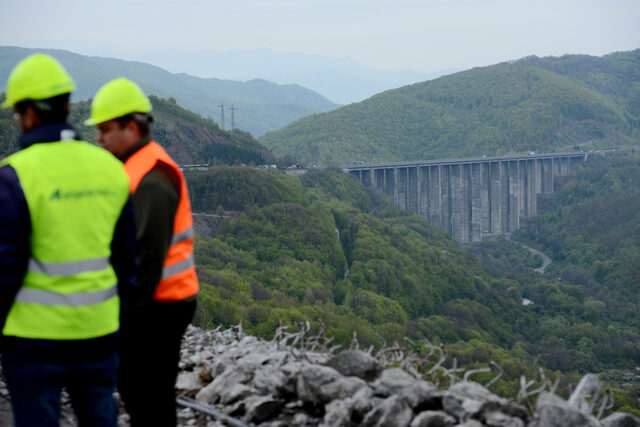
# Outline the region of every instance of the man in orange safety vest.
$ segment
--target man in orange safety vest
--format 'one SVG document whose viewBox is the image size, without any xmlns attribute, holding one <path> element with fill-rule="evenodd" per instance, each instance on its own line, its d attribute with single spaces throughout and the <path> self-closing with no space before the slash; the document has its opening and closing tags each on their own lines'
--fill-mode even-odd
<svg viewBox="0 0 640 427">
<path fill-rule="evenodd" d="M 130 189 L 133 199 L 137 229 L 136 236 L 139 267 L 138 275 L 139 303 L 123 311 L 121 322 L 120 369 L 118 386 L 133 426 L 176 426 L 175 394 L 174 390 L 179 360 L 181 338 L 194 314 L 199 287 L 194 262 L 193 245 L 194 235 L 190 202 L 185 179 L 177 165 L 159 144 L 152 140 L 150 135 L 151 103 L 135 83 L 124 78 L 118 78 L 107 83 L 97 92 L 92 103 L 91 117 L 84 124 L 98 126 L 98 143 L 123 162 L 130 181 Z"/>
</svg>

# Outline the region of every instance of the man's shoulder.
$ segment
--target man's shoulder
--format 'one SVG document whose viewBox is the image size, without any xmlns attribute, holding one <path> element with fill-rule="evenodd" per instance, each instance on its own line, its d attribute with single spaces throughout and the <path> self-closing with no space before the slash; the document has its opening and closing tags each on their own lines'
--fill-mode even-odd
<svg viewBox="0 0 640 427">
<path fill-rule="evenodd" d="M 12 163 L 28 154 L 27 149 L 22 149 L 18 151 L 13 153 L 1 160 L 0 161 L 0 167 L 11 166 Z"/>
<path fill-rule="evenodd" d="M 142 188 L 155 188 L 159 190 L 168 192 L 172 194 L 179 194 L 180 184 L 180 177 L 175 168 L 171 165 L 166 163 L 159 159 L 154 166 L 149 170 L 141 180 L 138 188 L 138 192 Z"/>
<path fill-rule="evenodd" d="M 19 179 L 15 170 L 9 163 L 0 162 L 0 182 L 4 185 L 8 184 L 19 183 Z"/>
<path fill-rule="evenodd" d="M 16 209 L 18 205 L 25 202 L 24 194 L 22 189 L 22 185 L 15 169 L 10 165 L 2 165 L 0 168 L 0 200 L 2 200 L 2 205 L 5 206 L 5 202 L 9 206 L 9 210 Z M 0 211 L 0 216 L 4 216 L 6 209 Z"/>
</svg>

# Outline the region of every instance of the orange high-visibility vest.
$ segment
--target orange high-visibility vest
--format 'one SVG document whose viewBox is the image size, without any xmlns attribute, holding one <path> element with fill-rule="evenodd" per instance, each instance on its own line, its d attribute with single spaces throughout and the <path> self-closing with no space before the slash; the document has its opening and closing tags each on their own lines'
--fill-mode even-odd
<svg viewBox="0 0 640 427">
<path fill-rule="evenodd" d="M 141 180 L 159 161 L 174 170 L 180 181 L 180 197 L 173 225 L 173 238 L 163 265 L 162 275 L 153 297 L 154 301 L 165 302 L 183 300 L 198 293 L 199 287 L 198 280 L 196 275 L 193 248 L 194 235 L 192 214 L 186 181 L 177 165 L 158 143 L 151 141 L 128 158 L 125 163 L 125 168 L 130 180 L 130 193 L 134 194 Z"/>
</svg>

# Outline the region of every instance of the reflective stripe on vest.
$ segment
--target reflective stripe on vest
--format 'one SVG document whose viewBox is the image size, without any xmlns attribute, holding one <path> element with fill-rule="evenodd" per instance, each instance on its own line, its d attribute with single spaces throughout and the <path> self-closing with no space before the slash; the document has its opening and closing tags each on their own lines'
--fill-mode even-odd
<svg viewBox="0 0 640 427">
<path fill-rule="evenodd" d="M 116 225 L 129 195 L 129 182 L 122 163 L 102 148 L 80 141 L 36 143 L 4 160 L 15 170 L 24 193 L 31 221 L 30 250 L 31 255 L 26 273 L 8 314 L 2 331 L 3 335 L 34 339 L 63 340 L 78 340 L 95 338 L 116 332 L 119 327 L 119 311 L 120 303 L 117 290 L 117 277 L 109 261 L 111 254 L 111 244 Z"/>
<path fill-rule="evenodd" d="M 109 258 L 104 257 L 95 259 L 71 262 L 53 263 L 42 262 L 32 258 L 29 260 L 28 269 L 29 271 L 43 274 L 54 277 L 59 276 L 70 276 L 78 274 L 103 270 L 109 266 Z"/>
<path fill-rule="evenodd" d="M 175 264 L 168 266 L 163 267 L 161 279 L 166 279 L 176 275 L 182 272 L 187 270 L 195 265 L 193 254 L 186 259 Z"/>
<path fill-rule="evenodd" d="M 154 301 L 177 301 L 185 299 L 197 294 L 199 287 L 195 269 L 193 249 L 194 232 L 188 191 L 184 177 L 176 164 L 160 145 L 152 141 L 138 150 L 125 161 L 125 168 L 130 178 L 130 192 L 134 194 L 142 178 L 160 162 L 171 168 L 179 179 L 180 197 L 174 219 L 172 240 L 163 264 L 160 281 L 153 296 Z"/>
<path fill-rule="evenodd" d="M 191 238 L 195 235 L 193 227 L 189 227 L 188 229 L 179 233 L 173 235 L 171 245 L 174 245 L 185 240 L 187 240 Z"/>
<path fill-rule="evenodd" d="M 63 306 L 76 307 L 97 304 L 108 300 L 118 294 L 117 285 L 113 285 L 112 287 L 102 290 L 91 292 L 79 292 L 67 294 L 63 294 L 52 291 L 28 288 L 21 288 L 15 297 L 15 301 L 27 303 L 35 303 L 56 306 Z"/>
</svg>

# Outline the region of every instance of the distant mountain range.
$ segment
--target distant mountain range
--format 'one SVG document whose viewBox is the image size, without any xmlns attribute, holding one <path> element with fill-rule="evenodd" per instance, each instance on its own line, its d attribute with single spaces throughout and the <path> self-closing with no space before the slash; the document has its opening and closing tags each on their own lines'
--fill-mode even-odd
<svg viewBox="0 0 640 427">
<path fill-rule="evenodd" d="M 344 104 L 361 101 L 380 92 L 410 84 L 431 79 L 460 70 L 443 70 L 429 74 L 411 70 L 391 71 L 374 69 L 363 65 L 350 58 L 340 58 L 303 54 L 295 52 L 280 52 L 263 48 L 251 50 L 208 51 L 188 52 L 172 50 L 153 51 L 133 55 L 131 59 L 141 60 L 161 67 L 173 72 L 182 72 L 201 77 L 213 77 L 240 80 L 264 79 L 281 84 L 298 84 L 317 92 L 337 103 Z"/>
<path fill-rule="evenodd" d="M 298 161 L 316 164 L 343 164 L 355 161 L 400 161 L 488 155 L 516 154 L 529 151 L 544 152 L 640 143 L 640 49 L 632 51 L 615 53 L 600 57 L 577 55 L 544 58 L 530 57 L 515 61 L 470 70 L 384 92 L 359 103 L 352 104 L 333 111 L 303 118 L 278 131 L 265 134 L 260 141 L 276 155 L 292 154 Z"/>
<path fill-rule="evenodd" d="M 225 106 L 225 129 L 231 129 L 231 112 L 227 109 L 231 107 L 238 108 L 235 112 L 235 126 L 258 136 L 281 127 L 295 120 L 313 113 L 328 111 L 338 106 L 319 94 L 298 85 L 281 85 L 264 80 L 253 80 L 246 82 L 196 77 L 186 74 L 173 74 L 163 69 L 145 63 L 108 58 L 85 56 L 62 50 L 40 49 L 31 49 L 15 47 L 0 47 L 0 85 L 4 90 L 10 72 L 17 62 L 28 55 L 38 51 L 51 54 L 65 65 L 76 82 L 77 88 L 73 100 L 83 100 L 91 98 L 102 84 L 118 76 L 126 76 L 139 83 L 146 93 L 165 98 L 173 97 L 184 107 L 203 115 L 211 117 L 221 125 L 221 103 Z"/>
<path fill-rule="evenodd" d="M 275 162 L 274 156 L 248 133 L 236 129 L 232 131 L 224 131 L 214 122 L 179 106 L 174 99 L 163 99 L 150 94 L 150 100 L 153 106 L 154 121 L 152 127 L 153 138 L 164 147 L 174 160 L 180 164 L 208 163 L 215 165 L 247 164 L 254 165 Z M 0 160 L 18 150 L 19 130 L 17 124 L 12 118 L 13 113 L 11 109 L 0 109 Z M 82 123 L 90 116 L 90 101 L 71 103 L 69 121 L 79 133 L 82 139 L 92 142 L 96 141 L 97 131 L 96 126 L 86 126 Z M 0 102 L 4 101 L 5 95 L 0 93 Z"/>
</svg>

